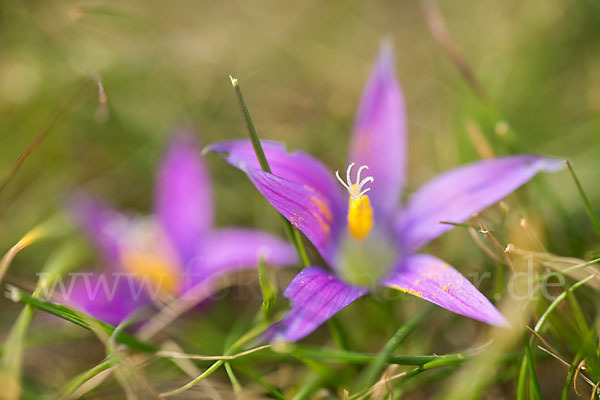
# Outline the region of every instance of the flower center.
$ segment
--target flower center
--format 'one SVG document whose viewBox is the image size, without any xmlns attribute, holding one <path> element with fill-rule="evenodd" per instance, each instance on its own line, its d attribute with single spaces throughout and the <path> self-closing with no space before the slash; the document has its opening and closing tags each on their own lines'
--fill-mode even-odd
<svg viewBox="0 0 600 400">
<path fill-rule="evenodd" d="M 153 220 L 140 218 L 132 220 L 119 221 L 125 225 L 118 227 L 123 244 L 121 248 L 120 259 L 125 270 L 141 281 L 144 286 L 151 285 L 145 289 L 154 291 L 166 296 L 171 296 L 177 292 L 181 280 L 176 258 L 161 230 Z"/>
<path fill-rule="evenodd" d="M 372 288 L 377 285 L 380 281 L 388 272 L 397 257 L 397 251 L 393 244 L 389 242 L 389 238 L 383 233 L 375 229 L 366 239 L 357 241 L 349 235 L 342 239 L 337 262 L 341 278 L 351 284 L 356 286 Z"/>
<path fill-rule="evenodd" d="M 374 181 L 374 177 L 368 176 L 361 180 L 361 172 L 369 167 L 364 165 L 359 168 L 356 174 L 356 179 L 354 184 L 351 180 L 351 172 L 356 163 L 351 163 L 348 167 L 346 173 L 346 181 L 342 180 L 337 170 L 336 177 L 348 191 L 350 196 L 349 198 L 348 217 L 347 215 L 349 233 L 356 239 L 361 240 L 365 239 L 369 234 L 373 226 L 373 214 L 369 199 L 366 194 L 371 188 L 364 189 L 365 185 Z"/>
</svg>

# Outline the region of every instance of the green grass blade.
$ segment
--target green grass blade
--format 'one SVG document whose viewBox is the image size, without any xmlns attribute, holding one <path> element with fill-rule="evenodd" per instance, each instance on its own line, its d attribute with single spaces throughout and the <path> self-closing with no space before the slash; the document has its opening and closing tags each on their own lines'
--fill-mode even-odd
<svg viewBox="0 0 600 400">
<path fill-rule="evenodd" d="M 535 368 L 535 361 L 531 349 L 528 333 L 526 331 L 524 335 L 525 355 L 525 359 L 527 363 L 529 375 L 529 388 L 533 395 L 536 400 L 542 400 L 541 390 L 539 384 Z"/>
<path fill-rule="evenodd" d="M 237 399 L 240 400 L 245 400 L 246 398 L 243 389 L 234 373 L 230 363 L 226 362 L 224 365 L 224 367 L 232 385 L 235 394 Z"/>
<path fill-rule="evenodd" d="M 571 174 L 588 212 L 598 236 L 600 239 L 600 220 L 597 215 L 592 206 L 583 188 L 569 161 L 567 159 L 566 163 L 569 170 Z"/>
<path fill-rule="evenodd" d="M 339 347 L 344 350 L 350 350 L 351 348 L 349 339 L 342 326 L 337 315 L 335 315 L 327 321 L 331 334 L 334 340 Z"/>
<path fill-rule="evenodd" d="M 542 328 L 545 324 L 549 316 L 556 308 L 567 296 L 569 292 L 571 293 L 576 289 L 582 286 L 597 276 L 593 274 L 579 281 L 572 285 L 558 296 L 554 300 L 546 309 L 539 319 L 534 328 L 534 332 L 539 333 Z M 518 384 L 517 397 L 518 400 L 525 400 L 525 381 L 528 368 L 528 358 L 526 353 L 523 358 L 520 369 Z M 527 342 L 530 350 L 535 340 L 534 336 Z"/>
<path fill-rule="evenodd" d="M 15 399 L 19 398 L 19 383 L 21 378 L 22 362 L 25 336 L 35 313 L 35 308 L 30 305 L 25 305 L 12 328 L 5 343 L 4 347 L 7 351 L 2 356 L 0 363 L 0 379 L 4 388 L 4 393 L 5 399 Z M 72 268 L 76 263 L 81 253 L 81 247 L 79 243 L 68 242 L 52 254 L 43 268 L 43 273 L 40 277 L 35 291 L 33 297 L 39 297 L 43 289 L 48 286 L 61 274 Z"/>
<path fill-rule="evenodd" d="M 571 385 L 577 368 L 580 362 L 583 357 L 581 353 L 577 353 L 573 361 L 569 370 L 561 396 L 561 400 L 568 400 Z"/>
<path fill-rule="evenodd" d="M 91 316 L 82 312 L 63 305 L 59 305 L 36 298 L 11 285 L 7 285 L 8 292 L 7 295 L 11 300 L 29 305 L 35 308 L 51 314 L 88 330 L 93 331 L 92 324 L 100 328 L 110 336 L 116 328 Z M 153 353 L 157 351 L 156 347 L 145 343 L 137 339 L 133 336 L 125 332 L 120 332 L 116 338 L 116 341 L 133 349 L 148 353 Z"/>
<path fill-rule="evenodd" d="M 65 399 L 70 398 L 75 392 L 79 388 L 88 381 L 99 374 L 111 368 L 116 364 L 117 360 L 116 358 L 111 357 L 106 359 L 101 363 L 71 379 L 68 383 L 64 385 L 60 392 L 60 398 Z"/>
<path fill-rule="evenodd" d="M 170 391 L 159 394 L 163 398 L 177 395 L 191 388 L 209 376 L 217 370 L 224 364 L 225 360 L 221 359 L 214 363 L 206 370 L 203 373 L 186 384 L 180 387 Z M 232 345 L 227 350 L 224 355 L 229 356 L 233 354 L 237 351 L 244 345 L 258 336 L 267 328 L 268 324 L 258 324 L 252 328 L 242 336 Z"/>
<path fill-rule="evenodd" d="M 266 390 L 270 395 L 276 399 L 281 400 L 286 400 L 286 397 L 275 387 L 265 380 L 263 376 L 253 367 L 249 367 L 244 363 L 235 363 L 236 369 L 252 379 Z"/>
<path fill-rule="evenodd" d="M 523 355 L 523 359 L 520 367 L 519 372 L 517 387 L 517 400 L 525 400 L 526 387 L 527 379 L 527 374 L 528 368 L 526 358 L 525 360 L 526 355 Z"/>
<path fill-rule="evenodd" d="M 374 361 L 368 368 L 364 375 L 359 387 L 364 388 L 368 387 L 374 384 L 390 356 L 402 343 L 423 321 L 431 311 L 431 307 L 425 307 L 423 310 L 411 318 L 407 323 L 400 327 L 390 340 L 386 343 Z"/>
<path fill-rule="evenodd" d="M 276 302 L 277 294 L 277 286 L 270 280 L 266 269 L 266 265 L 262 256 L 258 264 L 258 271 L 260 288 L 261 288 L 262 299 L 261 311 L 264 319 L 269 320 L 272 310 Z"/>
<path fill-rule="evenodd" d="M 320 376 L 316 374 L 312 374 L 307 378 L 306 382 L 302 385 L 298 391 L 292 399 L 293 400 L 304 400 L 309 398 L 323 385 L 323 380 Z"/>
<path fill-rule="evenodd" d="M 263 149 L 257 132 L 246 104 L 238 79 L 230 76 L 231 83 L 236 93 L 242 114 L 246 123 L 250 138 L 252 144 L 261 168 L 265 171 L 271 173 L 271 169 Z M 304 267 L 309 266 L 310 265 L 310 261 L 304 247 L 300 233 L 289 221 L 282 216 L 286 230 L 290 240 L 295 247 L 302 262 Z"/>
</svg>

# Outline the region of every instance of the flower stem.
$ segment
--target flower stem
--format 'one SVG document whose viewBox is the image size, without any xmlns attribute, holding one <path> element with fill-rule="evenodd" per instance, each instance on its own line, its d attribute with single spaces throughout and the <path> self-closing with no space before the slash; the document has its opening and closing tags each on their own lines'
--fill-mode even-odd
<svg viewBox="0 0 600 400">
<path fill-rule="evenodd" d="M 238 79 L 230 76 L 231 83 L 235 91 L 246 126 L 248 130 L 251 142 L 261 167 L 266 172 L 271 173 L 272 171 L 269 164 L 261 144 L 260 139 L 254 125 L 241 90 Z M 310 262 L 302 241 L 301 236 L 298 230 L 292 226 L 290 222 L 282 216 L 286 230 L 291 241 L 296 249 L 304 267 L 309 266 Z"/>
<path fill-rule="evenodd" d="M 259 261 L 258 267 L 259 283 L 261 288 L 261 292 L 263 300 L 261 308 L 262 314 L 264 319 L 268 320 L 276 300 L 276 286 L 270 282 L 267 276 L 266 265 L 263 257 L 261 257 Z"/>
</svg>

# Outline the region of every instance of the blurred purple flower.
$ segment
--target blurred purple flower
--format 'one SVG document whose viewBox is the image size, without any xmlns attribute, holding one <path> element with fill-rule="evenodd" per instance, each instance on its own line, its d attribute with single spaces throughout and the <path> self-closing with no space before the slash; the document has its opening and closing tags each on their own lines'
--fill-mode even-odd
<svg viewBox="0 0 600 400">
<path fill-rule="evenodd" d="M 94 316 L 111 323 L 118 323 L 140 307 L 176 296 L 182 296 L 202 284 L 209 292 L 214 282 L 225 274 L 240 269 L 255 267 L 261 257 L 270 265 L 283 266 L 296 264 L 297 258 L 293 246 L 282 240 L 269 234 L 249 229 L 235 228 L 216 229 L 212 226 L 213 218 L 212 192 L 208 173 L 195 147 L 195 142 L 190 135 L 181 134 L 174 137 L 158 174 L 154 215 L 147 217 L 130 216 L 111 209 L 85 195 L 77 196 L 71 204 L 71 210 L 77 220 L 99 249 L 110 267 L 103 274 L 81 273 L 75 276 L 71 292 L 66 296 L 67 300 Z"/>
<path fill-rule="evenodd" d="M 474 214 L 498 201 L 525 183 L 540 171 L 552 172 L 562 168 L 562 161 L 528 155 L 522 155 L 481 161 L 443 173 L 424 185 L 399 209 L 406 168 L 406 120 L 402 93 L 396 78 L 392 49 L 383 47 L 361 100 L 350 146 L 349 165 L 345 180 L 338 178 L 350 195 L 347 201 L 331 172 L 317 160 L 302 152 L 287 153 L 283 146 L 272 142 L 262 143 L 273 173 L 262 172 L 249 141 L 240 140 L 215 143 L 208 147 L 208 151 L 225 154 L 228 162 L 245 172 L 251 181 L 267 200 L 311 241 L 324 259 L 335 270 L 333 274 L 315 266 L 307 267 L 294 278 L 283 294 L 291 300 L 291 310 L 276 327 L 274 338 L 293 342 L 309 334 L 343 308 L 378 285 L 390 287 L 422 298 L 456 313 L 493 325 L 506 325 L 507 321 L 489 301 L 473 285 L 451 266 L 434 256 L 415 253 L 424 245 L 453 227 L 440 221 L 462 223 Z M 356 164 L 360 166 L 353 183 L 352 167 Z M 370 176 L 360 179 L 366 169 Z"/>
</svg>

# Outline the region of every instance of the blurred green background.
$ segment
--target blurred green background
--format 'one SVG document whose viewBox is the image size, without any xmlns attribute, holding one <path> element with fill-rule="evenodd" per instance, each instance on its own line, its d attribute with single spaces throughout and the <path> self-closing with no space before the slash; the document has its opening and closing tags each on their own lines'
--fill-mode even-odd
<svg viewBox="0 0 600 400">
<path fill-rule="evenodd" d="M 392 40 L 396 53 L 398 76 L 404 92 L 409 124 L 409 192 L 441 171 L 480 158 L 486 141 L 497 155 L 519 152 L 544 154 L 571 160 L 594 206 L 600 209 L 600 3 L 592 0 L 477 1 L 442 1 L 440 7 L 449 31 L 490 99 L 487 103 L 475 95 L 428 29 L 420 3 L 404 1 L 291 2 L 133 1 L 59 1 L 0 1 L 0 177 L 6 177 L 12 165 L 66 100 L 91 76 L 100 76 L 107 96 L 108 118 L 97 113 L 97 89 L 90 83 L 60 124 L 33 152 L 0 195 L 0 249 L 4 252 L 37 223 L 62 210 L 65 196 L 81 187 L 117 206 L 145 213 L 151 211 L 154 176 L 170 133 L 175 127 L 193 127 L 203 145 L 213 141 L 247 136 L 228 77 L 230 73 L 239 79 L 261 138 L 285 142 L 290 149 L 302 149 L 322 159 L 332 170 L 345 169 L 347 144 L 359 98 L 382 39 Z M 526 216 L 552 253 L 581 258 L 597 247 L 592 225 L 568 172 L 538 178 L 545 191 L 525 190 L 519 200 L 525 207 L 508 214 L 512 218 L 504 241 L 528 248 L 527 238 L 509 232 Z M 207 157 L 215 186 L 217 223 L 246 225 L 281 233 L 280 219 L 240 173 L 215 156 Z M 455 230 L 431 246 L 434 253 L 441 254 L 466 275 L 494 266 L 463 231 Z M 22 251 L 11 267 L 8 281 L 35 284 L 35 274 L 57 243 L 51 242 Z M 343 322 L 354 329 L 356 338 L 373 338 L 363 347 L 376 350 L 395 329 L 379 321 L 358 321 L 344 310 Z M 470 323 L 459 324 L 460 338 L 430 337 L 420 347 L 425 352 L 465 345 L 474 337 Z M 0 298 L 0 336 L 8 331 L 20 307 Z M 206 331 L 218 313 L 231 312 L 226 300 L 202 318 Z M 497 209 L 486 214 L 492 228 L 499 218 Z M 456 320 L 448 313 L 436 309 L 438 320 Z M 259 297 L 247 310 L 250 316 L 260 303 Z M 293 275 L 284 271 L 283 282 Z"/>
</svg>

